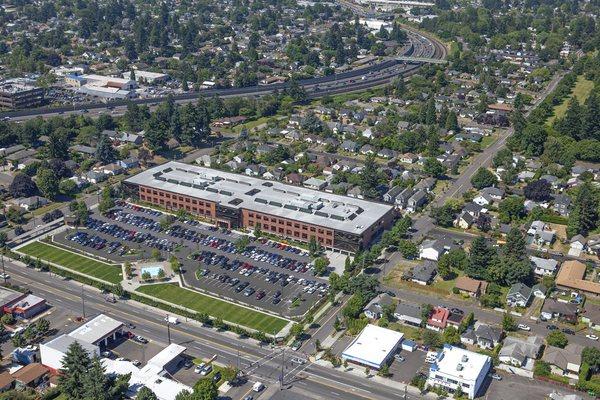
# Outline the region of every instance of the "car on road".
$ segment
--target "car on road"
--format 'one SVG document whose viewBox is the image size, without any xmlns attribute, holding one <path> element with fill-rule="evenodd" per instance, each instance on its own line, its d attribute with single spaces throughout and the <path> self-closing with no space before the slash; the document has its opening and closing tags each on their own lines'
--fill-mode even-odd
<svg viewBox="0 0 600 400">
<path fill-rule="evenodd" d="M 565 334 L 571 335 L 575 335 L 575 331 L 571 329 L 567 328 L 563 328 L 562 331 Z"/>
<path fill-rule="evenodd" d="M 530 331 L 531 329 L 528 325 L 522 324 L 518 324 L 517 327 L 518 329 L 526 331 Z"/>
<path fill-rule="evenodd" d="M 293 351 L 297 351 L 302 345 L 302 342 L 298 340 L 294 342 L 293 341 L 291 348 Z"/>
<path fill-rule="evenodd" d="M 304 359 L 297 357 L 293 357 L 291 360 L 292 363 L 303 365 L 306 361 Z"/>
<path fill-rule="evenodd" d="M 252 390 L 255 392 L 259 392 L 265 388 L 265 385 L 261 382 L 257 382 L 253 385 Z"/>
<path fill-rule="evenodd" d="M 10 279 L 10 275 L 9 275 L 5 273 L 1 273 L 0 275 L 0 279 Z"/>
<path fill-rule="evenodd" d="M 500 375 L 496 374 L 492 374 L 490 377 L 495 380 L 500 381 L 502 380 L 502 377 Z"/>
<path fill-rule="evenodd" d="M 249 395 L 245 397 L 244 396 L 244 400 L 252 400 L 254 399 L 253 396 Z"/>
<path fill-rule="evenodd" d="M 137 327 L 134 324 L 130 323 L 126 323 L 125 326 L 129 329 L 134 329 Z"/>
<path fill-rule="evenodd" d="M 585 336 L 587 337 L 585 338 L 587 338 L 591 340 L 598 341 L 599 339 L 599 337 L 593 334 L 589 334 Z"/>
<path fill-rule="evenodd" d="M 547 325 L 546 328 L 548 330 L 556 330 L 560 329 L 555 325 L 551 324 L 549 325 Z"/>
</svg>

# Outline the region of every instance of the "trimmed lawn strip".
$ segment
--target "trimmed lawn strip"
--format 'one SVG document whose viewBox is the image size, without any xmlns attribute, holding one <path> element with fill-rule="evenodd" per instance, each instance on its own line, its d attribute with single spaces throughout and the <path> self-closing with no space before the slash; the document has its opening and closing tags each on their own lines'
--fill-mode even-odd
<svg viewBox="0 0 600 400">
<path fill-rule="evenodd" d="M 33 258 L 38 258 L 45 261 L 57 264 L 71 270 L 87 275 L 115 284 L 121 282 L 121 267 L 109 264 L 80 255 L 76 253 L 53 246 L 42 242 L 36 241 L 21 248 L 17 251 L 28 255 Z"/>
<path fill-rule="evenodd" d="M 285 327 L 288 323 L 286 320 L 224 301 L 190 290 L 171 284 L 154 284 L 156 285 L 141 286 L 136 291 L 165 301 L 174 304 L 208 315 L 214 318 L 220 318 L 226 321 L 270 334 L 275 334 Z"/>
</svg>

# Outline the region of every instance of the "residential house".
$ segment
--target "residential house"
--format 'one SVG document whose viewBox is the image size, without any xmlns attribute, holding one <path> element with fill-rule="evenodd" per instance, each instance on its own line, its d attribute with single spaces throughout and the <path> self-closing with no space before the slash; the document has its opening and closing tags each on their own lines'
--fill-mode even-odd
<svg viewBox="0 0 600 400">
<path fill-rule="evenodd" d="M 413 188 L 415 189 L 413 190 L 423 190 L 427 192 L 431 192 L 435 186 L 436 184 L 436 179 L 431 177 L 427 177 L 427 178 L 422 179 L 418 182 L 417 182 Z"/>
<path fill-rule="evenodd" d="M 475 217 L 469 213 L 464 211 L 454 220 L 454 225 L 462 229 L 468 229 L 472 226 L 475 221 Z"/>
<path fill-rule="evenodd" d="M 417 162 L 418 158 L 418 156 L 412 153 L 405 153 L 401 155 L 398 158 L 400 162 L 410 164 Z"/>
<path fill-rule="evenodd" d="M 420 208 L 426 204 L 428 199 L 427 194 L 424 190 L 419 190 L 415 193 L 408 199 L 406 207 L 406 211 L 409 212 L 415 212 Z"/>
<path fill-rule="evenodd" d="M 476 298 L 485 293 L 487 288 L 488 283 L 486 281 L 474 279 L 466 276 L 461 276 L 456 279 L 455 283 L 455 287 L 459 292 Z"/>
<path fill-rule="evenodd" d="M 378 319 L 382 317 L 384 312 L 385 307 L 389 307 L 393 306 L 394 301 L 392 297 L 385 293 L 384 293 L 377 296 L 371 300 L 364 310 L 365 315 L 370 319 Z"/>
<path fill-rule="evenodd" d="M 556 236 L 556 232 L 550 229 L 547 224 L 541 221 L 537 220 L 532 222 L 529 229 L 528 228 L 527 234 L 532 237 L 534 241 L 540 245 L 549 245 L 553 243 Z"/>
<path fill-rule="evenodd" d="M 118 136 L 118 141 L 124 143 L 130 143 L 136 145 L 141 145 L 143 142 L 143 137 L 137 134 L 130 133 L 124 132 L 124 134 L 123 132 L 119 138 Z"/>
<path fill-rule="evenodd" d="M 375 148 L 367 143 L 360 148 L 360 153 L 364 155 L 376 154 L 375 153 Z"/>
<path fill-rule="evenodd" d="M 304 177 L 300 174 L 293 172 L 285 176 L 284 180 L 288 183 L 291 184 L 296 185 L 300 185 L 304 182 Z"/>
<path fill-rule="evenodd" d="M 533 270 L 536 275 L 543 276 L 553 276 L 557 272 L 558 268 L 558 261 L 554 259 L 546 259 L 534 256 L 530 256 L 530 262 L 531 260 Z"/>
<path fill-rule="evenodd" d="M 581 252 L 585 251 L 587 247 L 587 239 L 581 235 L 577 234 L 571 238 L 570 243 L 569 255 L 578 256 L 582 253 Z"/>
<path fill-rule="evenodd" d="M 27 211 L 31 211 L 41 207 L 50 203 L 48 199 L 38 196 L 31 196 L 26 198 L 20 198 L 14 199 L 9 201 L 9 203 L 15 206 L 23 209 Z"/>
<path fill-rule="evenodd" d="M 466 331 L 461 336 L 461 343 L 472 345 L 476 345 L 483 349 L 493 349 L 499 344 L 502 338 L 503 332 L 500 328 L 477 322 L 473 328 Z"/>
<path fill-rule="evenodd" d="M 532 295 L 532 289 L 522 283 L 519 282 L 512 285 L 509 290 L 507 294 L 507 302 L 508 306 L 513 307 L 519 306 L 520 307 L 525 307 L 528 305 Z"/>
<path fill-rule="evenodd" d="M 548 292 L 548 288 L 541 283 L 536 283 L 532 288 L 532 292 L 534 296 L 538 298 L 545 299 L 546 297 L 546 293 Z"/>
<path fill-rule="evenodd" d="M 569 209 L 571 204 L 571 200 L 569 196 L 564 194 L 554 195 L 553 204 L 554 202 L 553 209 L 554 211 L 562 216 L 566 216 L 565 217 L 569 216 L 570 211 Z"/>
<path fill-rule="evenodd" d="M 129 169 L 136 168 L 139 166 L 139 160 L 134 157 L 130 157 L 125 159 L 118 161 L 119 166 L 127 170 Z"/>
<path fill-rule="evenodd" d="M 93 184 L 96 184 L 101 182 L 107 179 L 107 175 L 104 172 L 100 171 L 88 171 L 84 176 L 83 178 L 87 181 Z"/>
<path fill-rule="evenodd" d="M 304 186 L 311 189 L 318 190 L 322 190 L 326 185 L 327 187 L 327 181 L 320 179 L 312 177 L 303 182 L 303 186 Z"/>
<path fill-rule="evenodd" d="M 443 331 L 447 327 L 447 323 L 449 315 L 450 315 L 450 311 L 444 307 L 435 306 L 433 309 L 431 314 L 427 320 L 426 324 L 426 328 L 431 330 L 438 331 L 436 332 Z"/>
<path fill-rule="evenodd" d="M 399 186 L 394 186 L 386 192 L 383 196 L 383 200 L 388 203 L 394 203 L 396 199 L 396 197 L 400 194 L 403 189 Z"/>
<path fill-rule="evenodd" d="M 31 363 L 21 368 L 12 374 L 15 381 L 15 388 L 21 390 L 28 388 L 34 389 L 46 383 L 49 377 L 49 369 L 45 366 L 39 363 Z"/>
<path fill-rule="evenodd" d="M 578 375 L 581 367 L 581 355 L 583 348 L 583 346 L 573 343 L 569 343 L 564 349 L 552 346 L 547 346 L 543 356 L 542 360 L 550 365 L 551 371 L 554 374 L 567 377 L 573 379 L 578 379 Z"/>
<path fill-rule="evenodd" d="M 0 393 L 2 393 L 13 389 L 14 388 L 15 380 L 12 376 L 8 371 L 7 371 L 0 373 Z"/>
<path fill-rule="evenodd" d="M 577 323 L 578 311 L 578 306 L 575 304 L 559 301 L 551 298 L 547 298 L 544 302 L 543 306 L 541 310 L 541 315 L 544 319 L 549 320 L 556 318 L 563 321 L 575 324 Z"/>
<path fill-rule="evenodd" d="M 437 264 L 436 264 L 428 260 L 421 264 L 418 265 L 413 268 L 412 273 L 411 281 L 418 284 L 423 285 L 428 285 L 433 279 L 437 273 Z"/>
<path fill-rule="evenodd" d="M 358 151 L 359 147 L 359 145 L 355 142 L 350 140 L 346 140 L 341 143 L 340 147 L 345 151 L 356 153 Z"/>
<path fill-rule="evenodd" d="M 539 357 L 540 351 L 544 343 L 542 338 L 535 336 L 529 336 L 526 339 L 512 336 L 508 336 L 504 341 L 502 348 L 499 353 L 499 359 L 501 363 L 521 368 L 533 370 L 534 361 Z"/>
<path fill-rule="evenodd" d="M 422 322 L 422 310 L 420 305 L 416 305 L 403 302 L 399 302 L 396 307 L 394 312 L 394 316 L 398 321 L 411 326 L 420 327 Z"/>
<path fill-rule="evenodd" d="M 600 331 L 600 307 L 596 305 L 591 302 L 586 302 L 584 308 L 583 312 L 581 315 L 581 321 L 587 324 L 590 328 L 595 330 Z"/>
<path fill-rule="evenodd" d="M 346 194 L 347 194 L 347 196 L 355 198 L 362 199 L 364 198 L 363 192 L 361 187 L 357 185 L 348 190 Z"/>
<path fill-rule="evenodd" d="M 438 261 L 441 256 L 445 253 L 452 249 L 457 247 L 452 240 L 446 237 L 434 240 L 427 240 L 422 243 L 420 247 L 419 258 L 424 259 L 435 261 Z"/>
</svg>

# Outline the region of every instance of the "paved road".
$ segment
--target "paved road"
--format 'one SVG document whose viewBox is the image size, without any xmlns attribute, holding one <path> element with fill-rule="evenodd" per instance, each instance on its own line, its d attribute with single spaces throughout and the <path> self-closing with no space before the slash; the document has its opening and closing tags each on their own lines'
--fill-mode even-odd
<svg viewBox="0 0 600 400">
<path fill-rule="evenodd" d="M 65 308 L 81 315 L 84 302 L 86 317 L 104 313 L 122 321 L 138 325 L 134 332 L 162 345 L 167 345 L 167 331 L 163 320 L 164 316 L 163 312 L 132 301 L 120 301 L 115 304 L 106 303 L 99 292 L 86 287 L 82 303 L 82 285 L 73 281 L 64 281 L 59 277 L 45 273 L 34 272 L 11 261 L 6 261 L 5 266 L 13 284 L 18 284 L 47 299 L 49 303 L 61 308 Z M 209 328 L 202 327 L 197 324 L 183 320 L 181 324 L 171 328 L 171 340 L 187 347 L 189 353 L 199 357 L 211 357 L 216 354 L 219 363 L 238 366 L 249 372 L 250 379 L 260 380 L 270 385 L 276 384 L 281 372 L 281 351 L 258 345 L 252 339 L 242 339 L 232 333 L 221 333 Z M 306 364 L 302 369 L 290 361 L 292 357 L 307 357 L 302 353 L 286 349 L 284 368 L 286 387 L 298 388 L 316 398 L 339 399 L 382 399 L 399 398 L 404 392 L 398 388 L 393 388 L 339 371 L 313 364 Z M 254 364 L 259 367 L 250 367 Z"/>
</svg>

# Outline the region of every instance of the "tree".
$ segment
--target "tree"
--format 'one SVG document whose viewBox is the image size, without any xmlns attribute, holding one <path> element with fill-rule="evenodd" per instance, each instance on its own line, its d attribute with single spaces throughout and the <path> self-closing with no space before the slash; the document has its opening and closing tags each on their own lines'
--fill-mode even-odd
<svg viewBox="0 0 600 400">
<path fill-rule="evenodd" d="M 78 188 L 77 185 L 74 180 L 68 179 L 64 179 L 59 182 L 58 190 L 59 188 L 60 193 L 64 194 L 66 196 L 72 196 L 76 193 Z"/>
<path fill-rule="evenodd" d="M 469 259 L 469 263 L 465 271 L 465 272 L 469 277 L 477 279 L 485 279 L 487 276 L 487 269 L 494 255 L 494 250 L 487 246 L 487 241 L 482 235 L 473 240 L 470 250 Z"/>
<path fill-rule="evenodd" d="M 136 398 L 136 400 L 158 400 L 157 396 L 147 387 L 146 386 L 142 386 L 142 387 L 138 392 Z"/>
<path fill-rule="evenodd" d="M 324 276 L 327 271 L 327 269 L 330 263 L 329 259 L 325 257 L 318 257 L 314 262 L 314 272 L 316 276 Z"/>
<path fill-rule="evenodd" d="M 95 156 L 96 160 L 104 164 L 107 164 L 115 161 L 116 157 L 116 152 L 111 143 L 110 138 L 106 135 L 101 135 L 101 136 L 96 149 Z"/>
<path fill-rule="evenodd" d="M 468 267 L 469 259 L 467 253 L 461 248 L 456 248 L 449 251 L 441 256 L 438 262 L 438 268 L 442 268 L 450 270 L 464 271 Z"/>
<path fill-rule="evenodd" d="M 364 167 L 361 173 L 360 187 L 364 196 L 370 198 L 375 198 L 379 197 L 379 193 L 377 189 L 379 182 L 379 177 L 378 168 L 376 163 L 374 154 L 369 154 L 365 161 Z"/>
<path fill-rule="evenodd" d="M 471 179 L 471 183 L 473 187 L 479 190 L 486 187 L 490 187 L 496 185 L 498 181 L 495 175 L 490 171 L 486 168 L 480 167 L 472 177 Z"/>
<path fill-rule="evenodd" d="M 68 158 L 69 138 L 68 139 L 69 134 L 65 128 L 60 128 L 51 132 L 48 139 L 47 146 L 48 154 L 49 158 L 59 159 L 63 159 L 63 160 Z"/>
<path fill-rule="evenodd" d="M 428 157 L 424 162 L 423 171 L 427 174 L 433 177 L 439 178 L 444 176 L 446 172 L 446 167 L 441 164 L 437 159 L 433 157 Z"/>
<path fill-rule="evenodd" d="M 73 342 L 68 348 L 67 352 L 62 360 L 63 368 L 60 370 L 61 374 L 59 377 L 58 386 L 63 394 L 68 398 L 74 400 L 81 400 L 86 398 L 86 390 L 83 384 L 87 378 L 87 373 L 91 366 L 91 361 L 87 352 L 78 342 Z"/>
<path fill-rule="evenodd" d="M 491 226 L 492 220 L 490 215 L 486 213 L 480 213 L 475 222 L 476 228 L 483 232 L 488 232 L 491 228 Z"/>
<path fill-rule="evenodd" d="M 37 179 L 37 185 L 42 195 L 47 198 L 52 200 L 55 199 L 59 191 L 59 182 L 56 176 L 52 170 L 47 169 L 43 168 L 43 169 L 38 170 Z"/>
<path fill-rule="evenodd" d="M 319 254 L 320 250 L 320 247 L 314 235 L 311 235 L 309 241 L 308 246 L 310 257 L 314 257 Z"/>
<path fill-rule="evenodd" d="M 597 192 L 588 181 L 579 187 L 574 203 L 574 208 L 570 215 L 567 230 L 567 234 L 569 238 L 577 234 L 581 234 L 585 236 L 592 230 L 598 226 L 598 221 L 599 215 L 598 211 L 599 205 L 599 196 Z"/>
<path fill-rule="evenodd" d="M 423 344 L 427 346 L 434 347 L 440 347 L 442 344 L 442 340 L 437 332 L 432 331 L 427 329 L 426 328 L 422 335 Z"/>
<path fill-rule="evenodd" d="M 218 391 L 216 386 L 212 379 L 201 379 L 194 385 L 194 389 L 193 398 L 195 400 L 216 400 L 218 396 Z"/>
<path fill-rule="evenodd" d="M 460 335 L 458 331 L 455 327 L 451 326 L 448 326 L 444 331 L 442 335 L 442 341 L 445 343 L 453 345 L 457 345 L 461 343 L 461 340 Z"/>
<path fill-rule="evenodd" d="M 35 195 L 37 191 L 37 185 L 32 181 L 31 177 L 23 173 L 17 173 L 9 187 L 9 191 L 12 196 L 16 198 L 21 197 L 29 197 Z"/>
<path fill-rule="evenodd" d="M 436 225 L 444 227 L 450 227 L 454 224 L 455 214 L 452 207 L 447 204 L 440 207 L 432 207 L 430 212 L 430 216 L 435 220 Z"/>
<path fill-rule="evenodd" d="M 508 233 L 506 237 L 506 244 L 503 246 L 502 251 L 505 256 L 509 256 L 514 258 L 518 260 L 524 260 L 526 257 L 526 242 L 524 237 L 521 231 L 516 227 L 512 227 Z"/>
<path fill-rule="evenodd" d="M 82 383 L 84 388 L 85 395 L 85 399 L 104 400 L 110 400 L 110 396 L 108 391 L 109 387 L 109 383 L 105 369 L 101 363 L 99 356 L 94 356 L 91 360 L 90 368 L 88 370 Z"/>
<path fill-rule="evenodd" d="M 414 259 L 418 257 L 419 252 L 417 247 L 416 244 L 409 240 L 401 240 L 398 244 L 398 248 L 403 257 L 407 259 Z"/>
<path fill-rule="evenodd" d="M 502 324 L 503 330 L 508 332 L 517 330 L 516 329 L 516 323 L 513 317 L 506 313 L 503 315 Z"/>
<path fill-rule="evenodd" d="M 470 312 L 461 322 L 457 331 L 461 334 L 465 332 L 474 322 L 474 313 Z"/>
<path fill-rule="evenodd" d="M 552 330 L 546 337 L 546 341 L 549 346 L 559 347 L 560 348 L 564 348 L 568 344 L 568 340 L 564 333 L 558 330 Z"/>
<path fill-rule="evenodd" d="M 346 305 L 342 311 L 342 315 L 347 319 L 356 319 L 362 312 L 363 308 L 365 304 L 365 301 L 361 294 L 356 293 L 348 301 Z"/>
<path fill-rule="evenodd" d="M 500 220 L 505 223 L 517 220 L 523 217 L 525 212 L 524 203 L 523 198 L 519 196 L 509 196 L 500 203 L 499 206 Z"/>
<path fill-rule="evenodd" d="M 102 191 L 101 196 L 101 200 L 98 207 L 100 212 L 103 214 L 107 213 L 107 212 L 115 206 L 112 193 L 111 188 L 110 186 L 106 186 Z"/>
<path fill-rule="evenodd" d="M 582 357 L 583 361 L 589 365 L 591 369 L 596 370 L 600 367 L 600 349 L 593 347 L 585 347 L 582 353 Z"/>
<path fill-rule="evenodd" d="M 49 331 L 50 327 L 50 324 L 48 320 L 44 318 L 41 318 L 36 322 L 35 327 L 36 332 L 41 336 L 45 336 Z"/>
<path fill-rule="evenodd" d="M 549 200 L 551 196 L 551 185 L 545 179 L 541 179 L 535 181 L 529 182 L 524 189 L 524 194 L 526 198 L 531 200 L 540 202 Z"/>
<path fill-rule="evenodd" d="M 170 263 L 171 268 L 175 273 L 179 273 L 181 269 L 181 263 L 177 257 L 173 256 L 171 256 L 169 261 Z"/>
</svg>

